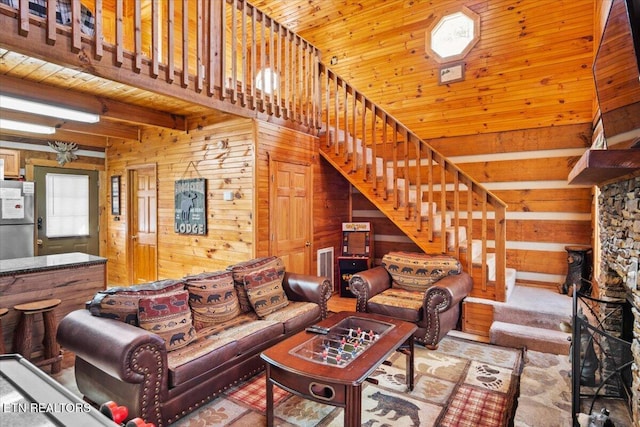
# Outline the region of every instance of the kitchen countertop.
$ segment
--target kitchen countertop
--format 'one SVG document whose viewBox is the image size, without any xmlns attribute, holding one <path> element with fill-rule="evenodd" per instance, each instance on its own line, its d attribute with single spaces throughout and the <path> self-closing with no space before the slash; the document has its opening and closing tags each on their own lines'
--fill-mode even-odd
<svg viewBox="0 0 640 427">
<path fill-rule="evenodd" d="M 9 259 L 5 260 L 0 260 L 0 276 L 21 274 L 72 267 L 106 263 L 107 259 L 105 258 L 78 252 L 70 253 Z"/>
</svg>

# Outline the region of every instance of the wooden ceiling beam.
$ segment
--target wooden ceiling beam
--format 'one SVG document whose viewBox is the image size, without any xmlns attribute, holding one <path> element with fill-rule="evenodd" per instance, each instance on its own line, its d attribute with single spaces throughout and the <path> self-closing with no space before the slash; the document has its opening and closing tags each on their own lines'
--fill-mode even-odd
<svg viewBox="0 0 640 427">
<path fill-rule="evenodd" d="M 140 131 L 138 126 L 135 126 L 108 120 L 102 120 L 97 123 L 84 123 L 64 120 L 56 118 L 8 110 L 1 109 L 1 116 L 5 119 L 54 127 L 57 131 L 62 130 L 70 132 L 133 140 L 140 140 Z"/>
<path fill-rule="evenodd" d="M 12 77 L 0 75 L 0 88 L 1 93 L 35 101 L 47 103 L 101 115 L 102 117 L 132 123 L 150 125 L 165 128 L 180 130 L 186 130 L 186 120 L 184 116 L 159 111 L 108 99 L 98 96 L 90 95 Z"/>
<path fill-rule="evenodd" d="M 41 142 L 49 142 L 58 141 L 70 143 L 76 143 L 79 147 L 94 148 L 100 149 L 100 151 L 104 151 L 108 144 L 110 138 L 101 136 L 87 134 L 83 135 L 78 133 L 61 130 L 57 130 L 55 134 L 51 135 L 29 133 L 4 129 L 0 129 L 0 139 L 5 139 L 10 141 L 17 140 L 27 143 Z"/>
</svg>

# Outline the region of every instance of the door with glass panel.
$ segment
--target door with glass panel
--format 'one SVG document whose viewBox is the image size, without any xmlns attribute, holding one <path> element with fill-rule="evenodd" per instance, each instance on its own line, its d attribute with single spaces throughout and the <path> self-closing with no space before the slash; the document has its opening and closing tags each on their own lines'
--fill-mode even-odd
<svg viewBox="0 0 640 427">
<path fill-rule="evenodd" d="M 36 206 L 37 255 L 47 255 L 74 252 L 80 252 L 99 256 L 98 175 L 97 171 L 66 168 L 35 166 L 34 171 Z"/>
</svg>

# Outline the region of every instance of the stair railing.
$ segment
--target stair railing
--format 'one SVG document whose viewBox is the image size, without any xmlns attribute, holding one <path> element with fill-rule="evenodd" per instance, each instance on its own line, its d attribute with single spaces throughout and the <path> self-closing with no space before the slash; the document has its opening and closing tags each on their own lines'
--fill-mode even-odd
<svg viewBox="0 0 640 427">
<path fill-rule="evenodd" d="M 324 64 L 320 63 L 320 83 L 323 96 L 323 132 L 325 143 L 321 145 L 321 153 L 330 162 L 363 194 L 415 243 L 426 252 L 448 253 L 464 261 L 466 271 L 476 271 L 474 278 L 481 280 L 473 286 L 480 286 L 485 293 L 489 285 L 488 250 L 492 249 L 495 272 L 495 300 L 505 301 L 506 261 L 506 204 L 372 101 Z M 480 241 L 479 255 L 473 252 L 472 241 Z M 493 249 L 489 247 L 488 241 L 494 241 Z M 452 219 L 449 225 L 447 215 Z"/>
</svg>

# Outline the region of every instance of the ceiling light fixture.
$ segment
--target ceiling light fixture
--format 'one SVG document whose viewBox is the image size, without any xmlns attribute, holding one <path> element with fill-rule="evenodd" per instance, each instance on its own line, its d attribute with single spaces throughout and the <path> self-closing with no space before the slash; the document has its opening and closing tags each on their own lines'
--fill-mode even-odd
<svg viewBox="0 0 640 427">
<path fill-rule="evenodd" d="M 5 129 L 14 130 L 22 132 L 34 133 L 45 134 L 53 134 L 56 132 L 54 127 L 38 125 L 34 124 L 16 121 L 4 119 L 0 119 L 0 128 Z"/>
<path fill-rule="evenodd" d="M 38 102 L 25 100 L 6 95 L 0 94 L 0 107 L 13 110 L 34 114 L 88 123 L 97 123 L 100 119 L 99 115 L 84 112 L 67 108 L 55 106 Z"/>
</svg>

